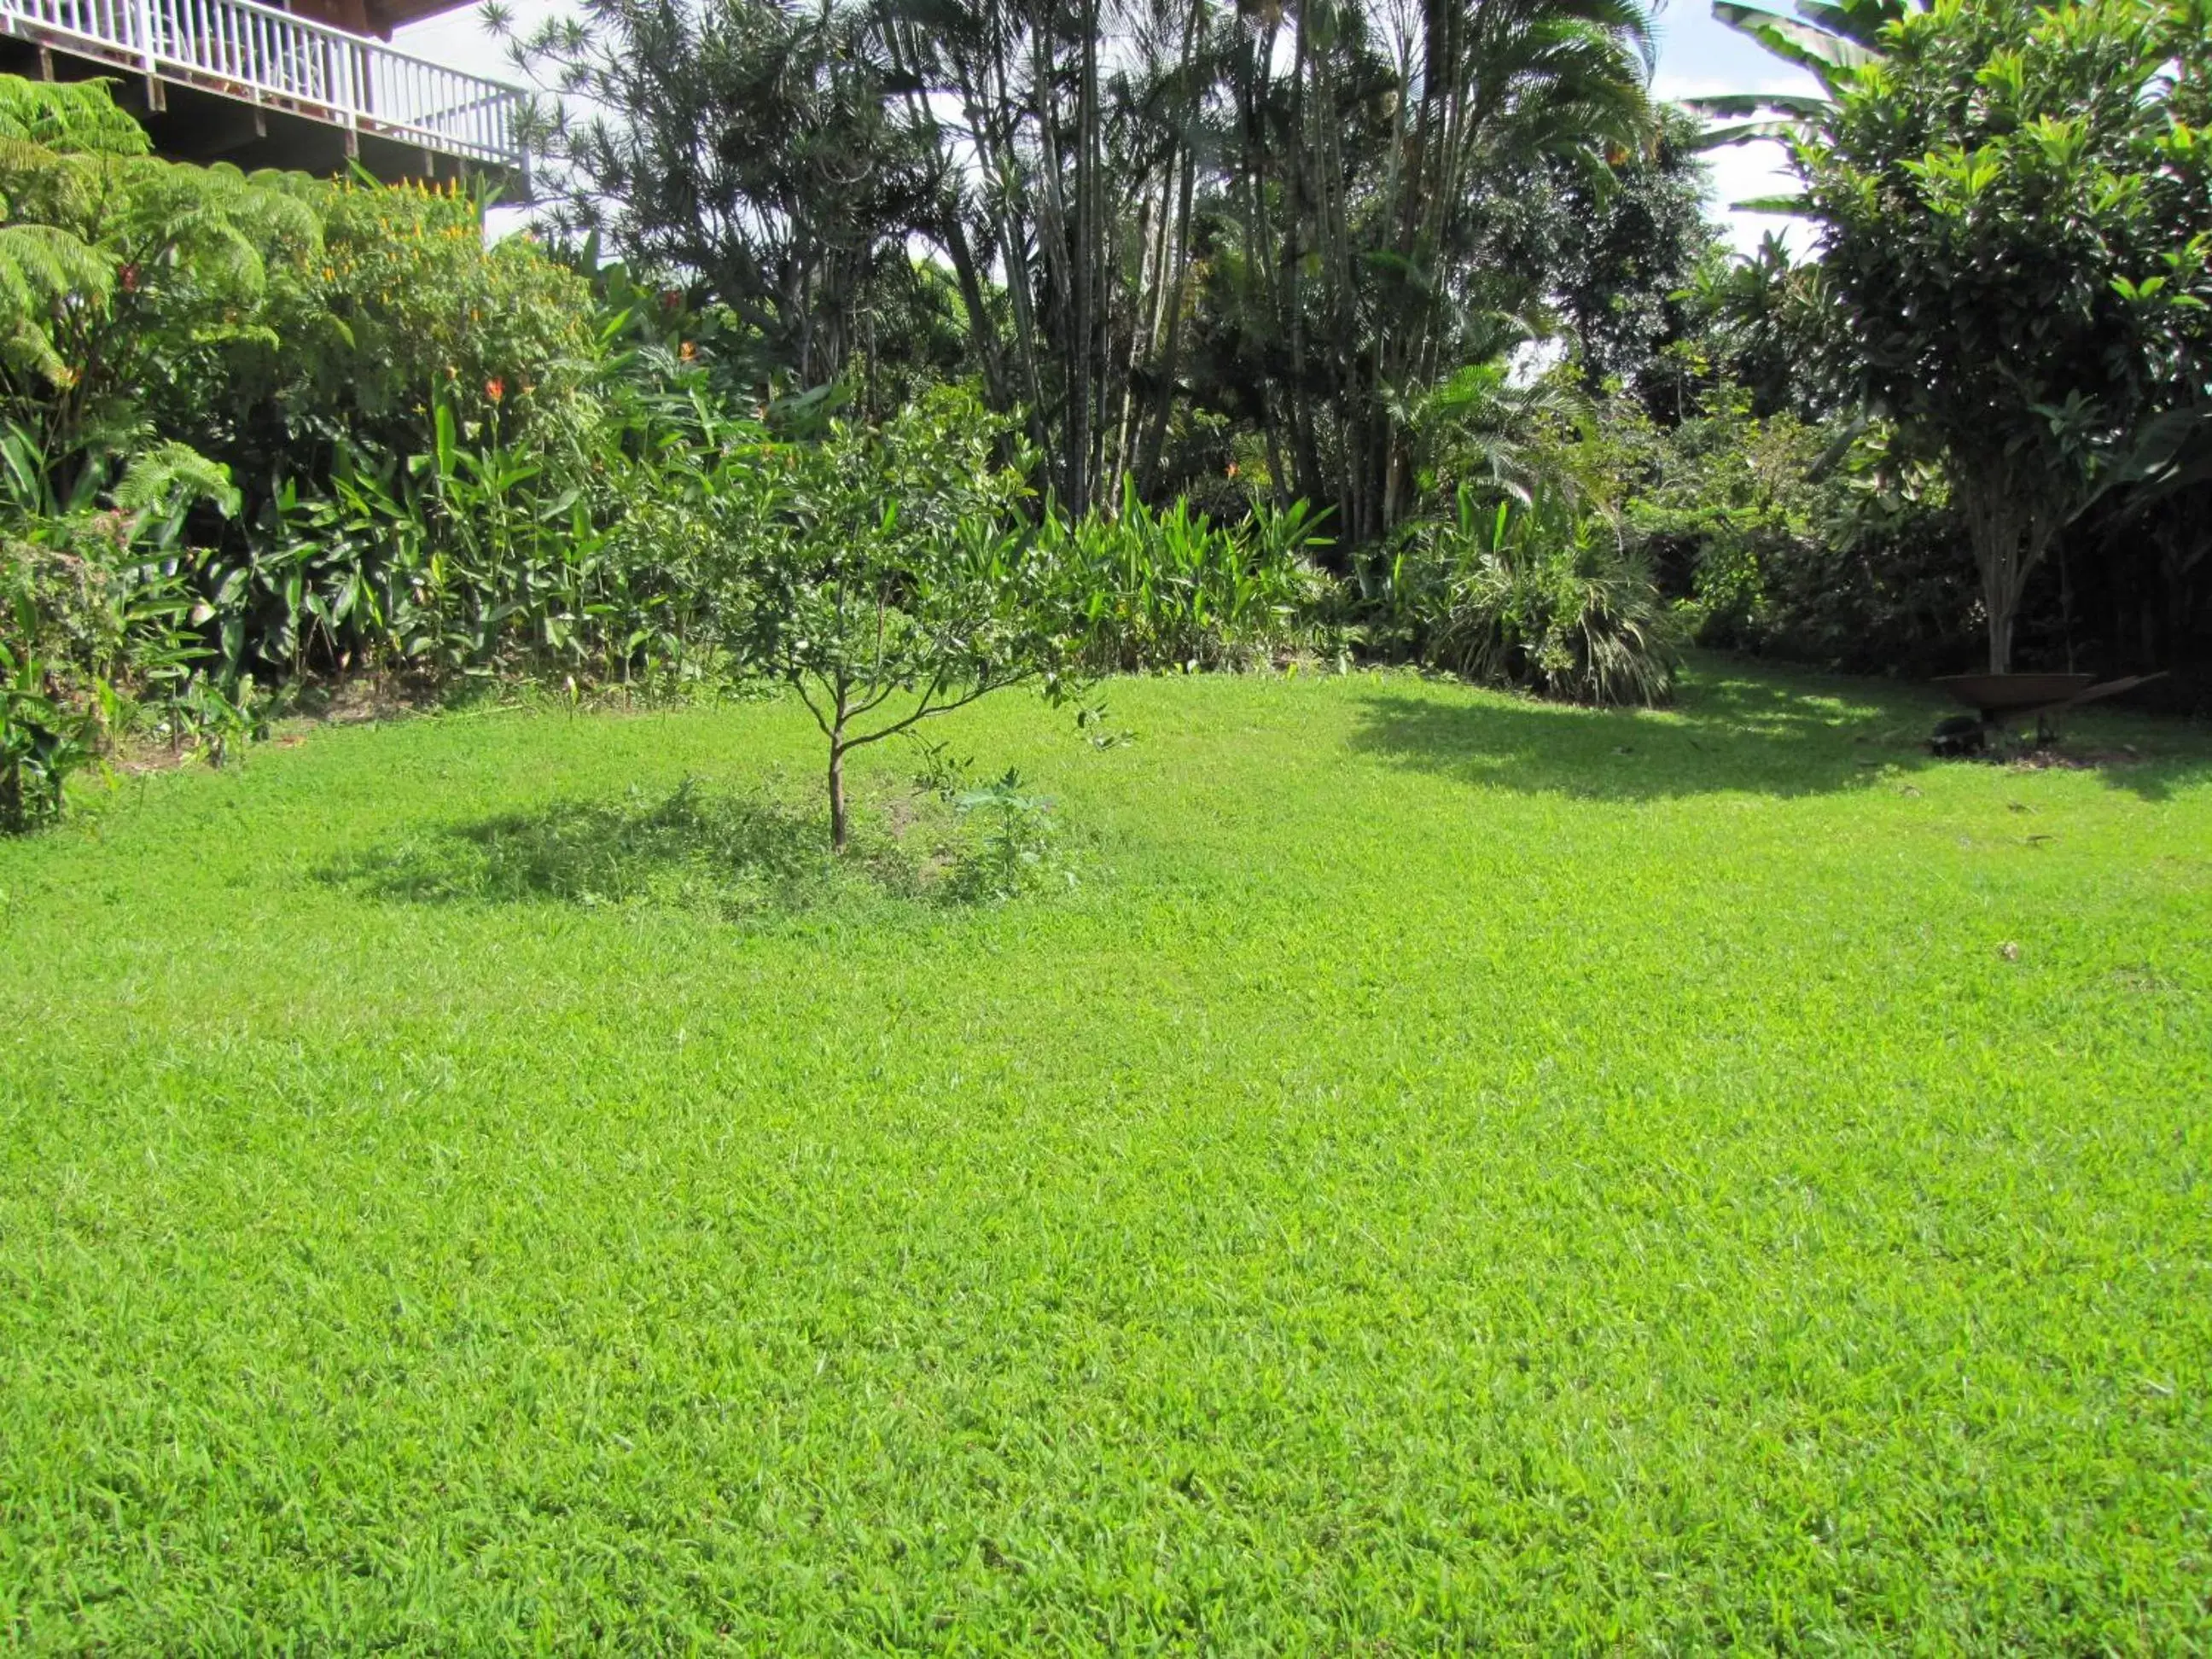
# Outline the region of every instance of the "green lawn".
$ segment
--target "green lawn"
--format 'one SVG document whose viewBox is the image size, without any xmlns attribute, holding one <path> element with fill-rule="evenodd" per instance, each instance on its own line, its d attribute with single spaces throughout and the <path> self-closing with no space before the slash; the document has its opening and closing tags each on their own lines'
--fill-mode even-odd
<svg viewBox="0 0 2212 1659">
<path fill-rule="evenodd" d="M 1761 1645 L 2166 1651 L 2212 1646 L 2212 743 L 2179 726 L 2083 720 L 2079 738 L 2146 757 L 2100 772 L 1935 763 L 1916 747 L 1937 711 L 1919 694 L 1701 662 L 1676 713 L 1597 715 L 1389 676 L 1116 682 L 1111 714 L 1139 740 L 1101 751 L 1020 695 L 951 722 L 957 748 L 1056 797 L 1078 885 L 995 907 L 811 877 L 779 811 L 733 806 L 713 822 L 769 872 L 724 892 L 691 848 L 624 830 L 689 775 L 715 799 L 812 783 L 812 729 L 792 706 L 623 715 L 494 713 L 318 732 L 245 768 L 135 781 L 58 834 L 0 847 L 0 1634 L 38 1649 L 762 1647 L 1389 1649 Z M 856 763 L 877 822 L 904 794 L 914 757 L 886 744 Z"/>
</svg>

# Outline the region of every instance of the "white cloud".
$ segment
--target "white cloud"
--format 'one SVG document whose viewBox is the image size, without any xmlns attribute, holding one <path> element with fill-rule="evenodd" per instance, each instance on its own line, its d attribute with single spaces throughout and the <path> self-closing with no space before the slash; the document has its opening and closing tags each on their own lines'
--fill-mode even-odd
<svg viewBox="0 0 2212 1659">
<path fill-rule="evenodd" d="M 1778 143 L 1764 142 L 1719 149 L 1707 154 L 1714 182 L 1713 212 L 1722 221 L 1736 251 L 1749 253 L 1768 233 L 1780 234 L 1795 255 L 1802 258 L 1809 249 L 1809 235 L 1802 222 L 1786 216 L 1736 210 L 1735 204 L 1752 198 L 1794 193 L 1797 184 Z"/>
</svg>

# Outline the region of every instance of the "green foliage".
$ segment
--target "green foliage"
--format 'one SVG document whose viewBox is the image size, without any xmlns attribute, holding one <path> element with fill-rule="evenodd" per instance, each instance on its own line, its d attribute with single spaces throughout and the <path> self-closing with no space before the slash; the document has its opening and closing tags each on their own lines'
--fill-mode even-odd
<svg viewBox="0 0 2212 1659">
<path fill-rule="evenodd" d="M 144 139 L 96 84 L 61 91 L 0 76 L 0 126 L 21 134 L 0 139 L 0 402 L 8 418 L 34 431 L 52 462 L 68 467 L 87 447 L 95 454 L 133 447 L 149 422 L 186 442 L 200 434 L 176 425 L 178 410 L 205 398 L 210 388 L 275 374 L 280 339 L 295 335 L 320 232 L 313 211 L 270 175 L 248 179 L 234 167 L 178 166 L 148 155 Z"/>
<path fill-rule="evenodd" d="M 0 336 L 0 369 L 55 381 L 72 374 L 53 336 L 55 313 L 70 305 L 102 310 L 112 295 L 114 264 L 68 224 L 52 222 L 60 209 L 80 217 L 85 199 L 97 188 L 106 162 L 143 155 L 149 145 L 143 130 L 116 107 L 100 83 L 38 83 L 0 75 L 0 318 L 4 318 L 4 336 Z"/>
<path fill-rule="evenodd" d="M 1723 380 L 1709 385 L 1664 425 L 1627 396 L 1609 400 L 1578 441 L 1574 467 L 1579 487 L 1615 507 L 1626 542 L 1644 553 L 1668 594 L 1680 597 L 1699 643 L 1768 653 L 1861 672 L 1936 672 L 1954 660 L 1972 615 L 1973 577 L 1939 471 L 1898 453 L 1887 428 L 1856 418 L 1807 422 L 1787 411 L 1759 416 L 1753 392 Z"/>
<path fill-rule="evenodd" d="M 321 480 L 287 481 L 215 586 L 216 604 L 241 628 L 246 655 L 270 674 L 368 666 L 431 682 L 511 671 L 668 690 L 696 684 L 717 672 L 714 635 L 706 620 L 718 600 L 709 504 L 734 490 L 749 491 L 760 464 L 760 427 L 725 416 L 701 364 L 649 340 L 608 356 L 566 408 L 515 406 L 518 394 L 433 396 L 421 448 L 392 451 L 343 442 Z M 625 312 L 607 330 L 631 328 Z"/>
<path fill-rule="evenodd" d="M 1311 562 L 1313 553 L 1330 544 L 1317 531 L 1321 518 L 1299 501 L 1283 510 L 1256 502 L 1240 523 L 1217 523 L 1182 500 L 1159 512 L 1145 506 L 1128 485 L 1116 516 L 1091 514 L 1071 523 L 1062 515 L 1048 513 L 1040 534 L 1044 553 L 1057 571 L 1081 636 L 1082 661 L 1092 672 L 1241 670 L 1266 665 L 1310 644 L 1314 635 L 1314 617 L 1328 585 Z"/>
<path fill-rule="evenodd" d="M 493 660 L 527 628 L 550 654 L 570 654 L 571 633 L 606 642 L 581 617 L 610 613 L 595 558 L 610 521 L 607 455 L 628 464 L 627 428 L 608 437 L 580 391 L 603 355 L 584 283 L 521 240 L 484 248 L 481 199 L 449 191 L 362 186 L 161 161 L 101 87 L 47 88 L 0 76 L 0 413 L 7 416 L 8 524 L 14 582 L 48 636 L 36 659 L 71 708 L 100 705 L 102 741 L 137 726 L 219 762 L 264 721 L 259 672 L 328 666 L 386 651 L 447 673 Z M 557 444 L 568 465 L 535 489 Z M 468 415 L 466 450 L 454 435 L 453 410 Z M 112 483 L 112 520 L 95 510 Z"/>
<path fill-rule="evenodd" d="M 842 851 L 848 833 L 842 769 L 846 755 L 1010 686 L 1035 680 L 1057 699 L 1077 665 L 1055 604 L 1063 587 L 1055 542 L 1036 533 L 1019 511 L 1028 491 L 1021 469 L 995 466 L 993 450 L 1006 432 L 969 399 L 947 392 L 911 407 L 875 430 L 837 422 L 822 443 L 763 445 L 744 485 L 713 502 L 724 641 L 732 662 L 795 690 L 828 739 L 831 844 Z"/>
<path fill-rule="evenodd" d="M 510 425 L 573 432 L 592 416 L 580 393 L 604 355 L 586 283 L 521 237 L 485 246 L 482 198 L 455 187 L 386 186 L 175 164 L 147 155 L 144 137 L 97 85 L 54 89 L 0 76 L 0 401 L 63 473 L 160 441 L 181 442 L 224 465 L 255 491 L 283 477 L 321 480 L 333 454 L 349 445 L 400 454 L 428 449 L 432 408 L 442 403 L 474 419 L 498 409 Z"/>
<path fill-rule="evenodd" d="M 16 639 L 0 636 L 0 835 L 21 833 L 50 823 L 60 816 L 67 776 L 93 762 L 95 756 L 91 716 L 55 694 L 45 664 L 21 640 L 36 624 L 27 606 L 16 611 Z"/>
<path fill-rule="evenodd" d="M 1419 494 L 1425 501 L 1451 501 L 1462 485 L 1526 500 L 1558 467 L 1562 441 L 1588 426 L 1593 410 L 1577 373 L 1565 367 L 1532 379 L 1516 376 L 1511 359 L 1513 349 L 1528 343 L 1527 334 L 1509 319 L 1499 319 L 1498 330 L 1480 354 L 1437 386 L 1397 410 L 1408 429 Z"/>
<path fill-rule="evenodd" d="M 2172 440 L 2173 421 L 2198 423 L 2212 346 L 2212 234 L 2203 205 L 2212 191 L 2212 153 L 2197 136 L 2212 115 L 2212 58 L 2196 0 L 2103 0 L 2028 8 L 1998 0 L 1939 0 L 1891 20 L 1824 72 L 1834 97 L 1800 118 L 1793 149 L 1842 350 L 1874 410 L 1893 421 L 1901 439 L 1942 461 L 1981 570 L 1992 669 L 2009 666 L 2014 621 L 2028 579 L 2067 526 L 2105 489 L 2129 479 Z"/>
<path fill-rule="evenodd" d="M 959 813 L 978 831 L 972 852 L 960 863 L 951 879 L 951 892 L 962 897 L 1003 902 L 1040 889 L 1054 870 L 1054 824 L 1051 799 L 1035 793 L 1012 767 L 1002 776 L 981 787 L 962 793 L 955 801 Z"/>
<path fill-rule="evenodd" d="M 216 666 L 198 629 L 210 613 L 193 600 L 192 577 L 204 555 L 179 545 L 187 512 L 204 503 L 220 514 L 234 510 L 238 496 L 225 470 L 178 444 L 159 445 L 137 459 L 100 503 L 101 473 L 86 471 L 66 501 L 52 495 L 51 472 L 31 434 L 16 427 L 0 434 L 0 648 L 9 687 L 0 740 L 0 828 L 21 831 L 59 817 L 67 775 L 92 764 L 117 737 L 135 732 L 159 735 L 217 762 L 259 723 L 260 694 Z"/>
<path fill-rule="evenodd" d="M 403 452 L 427 450 L 431 410 L 445 407 L 464 422 L 498 420 L 510 435 L 544 426 L 570 433 L 592 418 L 584 394 L 601 353 L 586 280 L 549 258 L 526 234 L 486 245 L 482 201 L 457 185 L 380 185 L 343 180 L 298 186 L 322 221 L 319 301 L 327 317 L 284 400 L 295 422 L 327 422 L 357 441 Z"/>
<path fill-rule="evenodd" d="M 840 381 L 854 359 L 874 349 L 875 310 L 884 301 L 928 303 L 924 284 L 896 243 L 933 201 L 937 185 L 900 112 L 899 82 L 869 36 L 873 17 L 862 8 L 789 9 L 718 0 L 695 9 L 658 0 L 609 0 L 582 17 L 552 17 L 514 46 L 515 58 L 562 93 L 527 132 L 565 188 L 551 215 L 562 232 L 599 231 L 636 268 L 678 272 L 735 314 L 761 343 L 765 368 L 803 392 Z"/>
<path fill-rule="evenodd" d="M 918 730 L 911 729 L 905 734 L 920 763 L 912 779 L 916 787 L 949 804 L 956 803 L 969 792 L 969 775 L 975 758 L 957 754 L 951 738 L 934 740 L 923 737 Z"/>
<path fill-rule="evenodd" d="M 647 499 L 672 480 L 658 469 L 636 469 L 617 447 L 600 450 L 595 467 L 576 467 L 532 444 L 514 442 L 496 414 L 465 424 L 442 403 L 434 411 L 430 449 L 402 460 L 345 453 L 332 471 L 328 494 L 281 498 L 274 534 L 265 536 L 225 595 L 253 624 L 256 653 L 266 662 L 296 672 L 307 660 L 369 665 L 437 678 L 527 667 L 627 682 L 638 669 L 680 676 L 690 664 L 687 596 L 680 562 L 697 544 L 684 536 L 687 501 L 672 489 L 666 499 Z M 647 549 L 628 511 L 632 507 L 665 538 Z"/>
<path fill-rule="evenodd" d="M 1722 239 L 1705 211 L 1712 179 L 1699 150 L 1701 123 L 1678 107 L 1656 108 L 1651 143 L 1624 148 L 1602 167 L 1559 168 L 1560 202 L 1550 218 L 1559 245 L 1548 262 L 1554 271 L 1553 302 L 1567 326 L 1567 338 L 1586 386 L 1595 388 L 1613 380 L 1639 387 L 1662 367 L 1656 360 L 1695 324 L 1693 286 L 1698 271 L 1717 251 Z"/>
<path fill-rule="evenodd" d="M 922 382 L 969 378 L 996 411 L 1018 417 L 1051 493 L 1073 517 L 1114 509 L 1127 481 L 1155 505 L 1225 476 L 1211 450 L 1261 456 L 1280 498 L 1327 502 L 1353 539 L 1379 536 L 1412 506 L 1400 406 L 1452 374 L 1493 309 L 1534 310 L 1562 287 L 1629 352 L 1695 227 L 1695 163 L 1676 147 L 1640 167 L 1656 125 L 1645 91 L 1652 16 L 1637 0 L 1522 0 L 1467 21 L 1451 7 L 1413 15 L 1366 0 L 1312 20 L 1286 8 L 1169 7 L 1136 23 L 1091 0 L 1056 9 L 975 0 L 808 9 L 609 0 L 580 18 L 548 19 L 512 45 L 553 94 L 526 136 L 555 162 L 556 222 L 738 315 L 760 344 L 761 384 L 799 393 L 844 384 L 868 417 Z M 1578 263 L 1589 206 L 1625 204 L 1601 250 Z M 1500 228 L 1541 196 L 1534 258 Z"/>
<path fill-rule="evenodd" d="M 106 82 L 32 82 L 15 76 L 0 76 L 0 143 L 33 146 L 54 156 L 91 155 L 135 156 L 148 154 L 151 142 L 138 123 L 116 106 Z"/>
<path fill-rule="evenodd" d="M 1640 553 L 1628 545 L 1613 514 L 1584 503 L 1566 488 L 1550 483 L 1526 499 L 1485 497 L 1466 484 L 1457 492 L 1452 519 L 1422 522 L 1401 537 L 1387 560 L 1371 562 L 1364 576 L 1379 635 L 1431 665 L 1484 684 L 1522 688 L 1547 697 L 1589 704 L 1656 706 L 1670 697 L 1680 631 Z"/>
<path fill-rule="evenodd" d="M 1687 420 L 1698 405 L 1716 396 L 1732 398 L 1740 388 L 1754 416 L 1790 415 L 1807 421 L 1821 419 L 1853 403 L 1856 384 L 1838 385 L 1843 376 L 1831 345 L 1833 319 L 1818 264 L 1794 264 L 1785 240 L 1770 232 L 1750 255 L 1736 255 L 1714 246 L 1670 303 L 1678 328 L 1659 349 L 1634 389 L 1648 411 L 1662 422 Z"/>
</svg>

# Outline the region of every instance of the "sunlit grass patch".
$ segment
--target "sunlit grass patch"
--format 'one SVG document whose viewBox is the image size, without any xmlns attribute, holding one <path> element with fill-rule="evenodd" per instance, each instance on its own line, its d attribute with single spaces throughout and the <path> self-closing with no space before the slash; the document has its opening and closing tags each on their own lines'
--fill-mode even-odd
<svg viewBox="0 0 2212 1659">
<path fill-rule="evenodd" d="M 879 750 L 855 768 L 855 857 L 826 854 L 810 721 L 793 707 L 418 720 L 315 734 L 232 771 L 151 777 L 0 857 L 0 1624 L 32 1648 L 500 1647 L 832 1649 L 1870 1646 L 2172 1651 L 2204 1643 L 2212 1294 L 2212 745 L 2188 729 L 2100 714 L 2077 741 L 2129 763 L 2076 770 L 1932 762 L 1919 744 L 1936 707 L 1913 691 L 1700 663 L 1661 714 L 1565 710 L 1401 675 L 1115 681 L 1110 749 L 1018 695 L 951 721 L 960 776 Z M 1010 767 L 1049 808 L 1079 881 L 962 898 L 936 849 L 984 836 L 957 802 Z"/>
</svg>

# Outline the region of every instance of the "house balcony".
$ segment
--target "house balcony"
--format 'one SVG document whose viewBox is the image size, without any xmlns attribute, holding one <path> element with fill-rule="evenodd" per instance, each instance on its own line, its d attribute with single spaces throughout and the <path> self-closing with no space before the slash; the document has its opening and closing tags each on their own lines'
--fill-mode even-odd
<svg viewBox="0 0 2212 1659">
<path fill-rule="evenodd" d="M 47 79 L 116 78 L 118 101 L 144 122 L 158 151 L 178 159 L 331 173 L 356 161 L 380 178 L 452 178 L 473 170 L 527 184 L 517 122 L 527 95 L 519 88 L 416 58 L 360 33 L 251 0 L 0 0 L 0 68 Z M 362 16 L 368 27 L 407 20 L 404 10 Z"/>
</svg>

